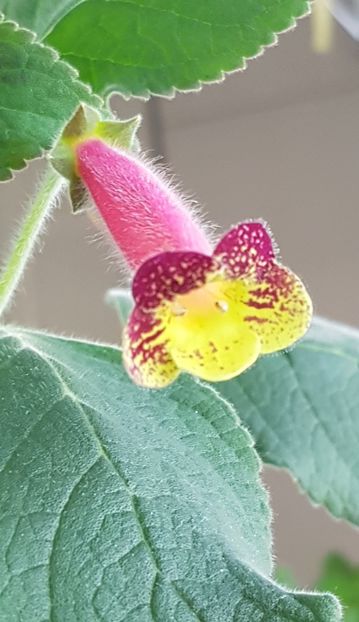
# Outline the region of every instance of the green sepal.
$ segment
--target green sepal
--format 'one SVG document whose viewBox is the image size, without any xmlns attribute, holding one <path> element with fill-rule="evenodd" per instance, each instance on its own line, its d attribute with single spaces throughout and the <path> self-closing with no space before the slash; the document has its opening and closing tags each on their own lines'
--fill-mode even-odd
<svg viewBox="0 0 359 622">
<path fill-rule="evenodd" d="M 136 116 L 124 121 L 119 120 L 113 121 L 99 121 L 96 126 L 96 136 L 103 139 L 106 143 L 119 148 L 136 152 L 139 150 L 139 142 L 136 135 L 141 123 L 141 115 L 136 115 Z"/>
<path fill-rule="evenodd" d="M 74 144 L 86 135 L 90 135 L 95 129 L 97 124 L 100 120 L 100 116 L 97 111 L 81 103 L 73 116 L 65 126 L 58 141 L 53 149 L 50 153 L 50 160 L 53 167 L 64 177 L 71 181 L 75 173 L 74 148 Z"/>
<path fill-rule="evenodd" d="M 98 111 L 82 103 L 63 130 L 60 138 L 49 156 L 52 166 L 64 177 L 69 181 L 69 195 L 73 213 L 81 212 L 86 205 L 88 196 L 87 190 L 77 173 L 74 155 L 76 145 L 82 141 L 93 138 L 102 139 L 107 145 L 136 153 L 139 149 L 139 143 L 136 134 L 141 122 L 140 114 L 128 120 L 102 120 Z"/>
</svg>

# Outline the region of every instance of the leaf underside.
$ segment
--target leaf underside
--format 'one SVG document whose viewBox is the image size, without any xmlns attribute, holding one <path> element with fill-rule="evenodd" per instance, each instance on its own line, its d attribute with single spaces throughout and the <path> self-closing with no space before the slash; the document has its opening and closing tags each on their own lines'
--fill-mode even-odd
<svg viewBox="0 0 359 622">
<path fill-rule="evenodd" d="M 286 353 L 261 359 L 251 370 L 235 379 L 217 386 L 224 397 L 233 403 L 239 415 L 255 438 L 257 449 L 264 461 L 277 466 L 287 468 L 303 489 L 315 503 L 323 505 L 335 516 L 359 525 L 359 465 L 358 454 L 359 432 L 359 332 L 333 322 L 317 319 L 309 333 L 294 349 Z"/>
<path fill-rule="evenodd" d="M 270 572 L 270 542 L 267 498 L 259 480 L 259 463 L 248 434 L 241 427 L 231 408 L 212 390 L 185 378 L 164 392 L 151 392 L 133 386 L 123 371 L 118 350 L 6 328 L 0 334 L 0 522 L 0 612 L 6 622 L 52 620 L 75 622 L 101 620 L 107 622 L 185 621 L 220 622 L 335 622 L 341 619 L 337 602 L 332 596 L 286 592 L 264 577 Z"/>
</svg>

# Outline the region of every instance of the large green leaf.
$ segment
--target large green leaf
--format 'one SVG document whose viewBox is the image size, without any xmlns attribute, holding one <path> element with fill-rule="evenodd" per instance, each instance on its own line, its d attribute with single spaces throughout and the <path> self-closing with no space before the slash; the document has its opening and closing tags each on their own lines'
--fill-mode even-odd
<svg viewBox="0 0 359 622">
<path fill-rule="evenodd" d="M 43 35 L 47 35 L 46 41 L 58 49 L 63 56 L 80 71 L 81 78 L 92 85 L 95 91 L 102 93 L 117 90 L 125 95 L 146 96 L 150 93 L 161 94 L 172 94 L 174 89 L 186 90 L 200 87 L 201 83 L 221 79 L 224 73 L 244 67 L 246 59 L 257 55 L 264 46 L 272 45 L 276 38 L 275 34 L 292 26 L 297 18 L 308 11 L 309 0 L 183 0 L 68 0 L 64 2 L 45 0 L 38 0 L 30 3 L 26 0 L 0 0 L 0 6 L 10 16 Z"/>
<path fill-rule="evenodd" d="M 7 622 L 51 620 L 61 622 L 121 622 L 172 621 L 183 622 L 333 622 L 341 619 L 337 602 L 332 596 L 286 592 L 266 578 L 271 567 L 267 499 L 259 480 L 259 464 L 249 436 L 240 426 L 231 408 L 215 392 L 187 378 L 161 393 L 140 389 L 130 383 L 121 366 L 119 350 L 5 328 L 0 334 L 0 492 L 1 496 L 0 563 L 0 618 Z"/>
<path fill-rule="evenodd" d="M 257 448 L 263 460 L 274 465 L 287 468 L 314 502 L 324 505 L 333 514 L 359 525 L 359 332 L 333 322 L 317 319 L 309 333 L 292 351 L 275 356 L 263 358 L 250 370 L 236 379 L 219 385 L 221 393 L 234 404 L 239 415 L 253 434 Z"/>
<path fill-rule="evenodd" d="M 96 106 L 100 103 L 99 98 L 93 96 L 85 85 L 78 81 L 76 72 L 58 58 L 57 54 L 48 47 L 36 43 L 32 34 L 26 30 L 18 29 L 14 23 L 3 21 L 0 14 L 0 180 L 11 178 L 11 169 L 19 169 L 25 166 L 25 161 L 41 155 L 42 151 L 50 148 L 65 122 L 77 107 L 81 100 Z"/>
</svg>

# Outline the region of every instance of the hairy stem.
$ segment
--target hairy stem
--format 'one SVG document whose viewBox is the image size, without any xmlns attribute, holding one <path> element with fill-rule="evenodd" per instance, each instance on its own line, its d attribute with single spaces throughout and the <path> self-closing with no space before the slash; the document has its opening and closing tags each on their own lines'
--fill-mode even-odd
<svg viewBox="0 0 359 622">
<path fill-rule="evenodd" d="M 31 203 L 15 239 L 7 261 L 4 268 L 0 274 L 0 314 L 2 314 L 7 308 L 23 274 L 27 263 L 31 256 L 45 222 L 49 214 L 63 183 L 63 179 L 53 170 L 49 169 L 46 173 L 41 182 L 37 193 L 34 199 Z"/>
</svg>

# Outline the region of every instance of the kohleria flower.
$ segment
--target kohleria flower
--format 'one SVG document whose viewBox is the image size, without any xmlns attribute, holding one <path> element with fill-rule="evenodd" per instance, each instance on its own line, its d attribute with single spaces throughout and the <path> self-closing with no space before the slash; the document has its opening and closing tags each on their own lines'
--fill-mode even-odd
<svg viewBox="0 0 359 622">
<path fill-rule="evenodd" d="M 271 235 L 263 222 L 244 221 L 227 233 L 213 250 L 204 229 L 185 203 L 152 168 L 145 164 L 127 148 L 110 147 L 103 137 L 124 136 L 124 130 L 132 131 L 124 122 L 118 131 L 115 123 L 91 121 L 93 130 L 88 129 L 86 110 L 80 110 L 64 132 L 64 138 L 57 151 L 57 169 L 65 172 L 73 187 L 75 200 L 84 186 L 90 194 L 116 244 L 132 269 L 136 269 L 132 289 L 135 306 L 124 330 L 123 347 L 125 365 L 131 378 L 140 385 L 157 388 L 169 385 L 182 370 L 210 381 L 226 380 L 243 372 L 261 355 L 288 348 L 305 333 L 310 322 L 312 310 L 310 298 L 299 278 L 278 262 Z"/>
<path fill-rule="evenodd" d="M 243 222 L 228 232 L 217 245 L 212 256 L 191 252 L 165 252 L 150 258 L 140 267 L 135 276 L 132 290 L 136 305 L 125 329 L 124 344 L 124 360 L 129 373 L 136 383 L 148 387 L 163 387 L 172 382 L 182 370 L 209 381 L 220 381 L 234 377 L 249 367 L 260 355 L 274 352 L 290 346 L 306 332 L 311 318 L 311 301 L 301 281 L 289 270 L 278 263 L 270 234 L 263 222 Z"/>
</svg>

